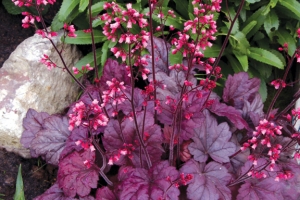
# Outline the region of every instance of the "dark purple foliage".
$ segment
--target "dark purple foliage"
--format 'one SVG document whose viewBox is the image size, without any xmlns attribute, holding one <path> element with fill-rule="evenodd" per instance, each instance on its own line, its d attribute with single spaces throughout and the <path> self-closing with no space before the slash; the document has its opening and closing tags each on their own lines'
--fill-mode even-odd
<svg viewBox="0 0 300 200">
<path fill-rule="evenodd" d="M 116 61 L 110 58 L 106 60 L 106 62 L 103 69 L 103 74 L 100 80 L 99 84 L 101 89 L 104 90 L 108 88 L 106 81 L 110 81 L 114 78 L 118 80 L 120 82 L 124 82 L 124 85 L 131 85 L 131 81 L 130 77 L 129 77 L 124 64 L 120 64 Z"/>
<path fill-rule="evenodd" d="M 199 126 L 194 128 L 194 137 L 192 138 L 193 142 L 189 145 L 189 149 L 190 153 L 194 156 L 194 159 L 200 162 L 206 162 L 209 157 L 218 162 L 224 163 L 229 161 L 229 156 L 235 153 L 236 148 L 235 144 L 229 141 L 231 137 L 231 133 L 229 130 L 228 124 L 224 122 L 218 125 L 216 119 L 211 116 L 206 110 L 205 113 L 205 120 L 203 124 L 199 124 Z"/>
<path fill-rule="evenodd" d="M 273 178 L 263 178 L 258 180 L 256 179 L 252 179 L 249 181 L 247 181 L 240 187 L 238 197 L 237 195 L 237 200 L 259 200 L 263 199 L 274 200 L 284 200 L 283 196 L 280 193 L 280 184 L 275 182 Z"/>
<path fill-rule="evenodd" d="M 225 87 L 223 91 L 223 95 L 222 97 L 224 101 L 225 102 L 230 105 L 238 109 L 242 109 L 244 104 L 244 101 L 247 101 L 252 102 L 257 93 L 259 89 L 260 84 L 260 80 L 257 78 L 252 78 L 251 80 L 246 72 L 240 72 L 240 73 L 233 75 L 234 76 L 229 75 L 226 82 Z"/>
<path fill-rule="evenodd" d="M 55 116 L 51 116 L 44 120 L 44 129 L 38 132 L 35 138 L 32 140 L 31 145 L 31 149 L 34 150 L 37 155 L 40 155 L 44 157 L 47 162 L 52 164 L 54 165 L 58 165 L 58 162 L 60 154 L 64 148 L 66 140 L 67 140 L 70 133 L 68 129 L 68 121 L 67 117 Z"/>
<path fill-rule="evenodd" d="M 72 131 L 66 142 L 65 146 L 63 150 L 60 155 L 60 159 L 64 158 L 67 155 L 75 150 L 78 151 L 82 150 L 84 148 L 80 145 L 76 145 L 76 142 L 80 140 L 81 141 L 86 143 L 90 142 L 89 134 L 88 131 L 89 131 L 87 127 L 79 126 L 80 127 L 75 127 Z"/>
<path fill-rule="evenodd" d="M 228 118 L 236 127 L 236 128 L 241 129 L 248 128 L 248 124 L 246 122 L 242 117 L 240 112 L 233 107 L 217 101 L 214 101 L 214 102 L 210 108 L 209 109 L 211 112 L 219 116 L 223 116 Z"/>
<path fill-rule="evenodd" d="M 120 186 L 122 190 L 120 194 L 120 199 L 124 200 L 155 199 L 159 199 L 174 200 L 178 199 L 179 193 L 179 189 L 172 183 L 179 178 L 179 173 L 175 167 L 169 166 L 168 161 L 164 161 L 157 164 L 148 170 L 142 168 L 120 169 L 124 172 L 120 173 L 122 182 Z"/>
<path fill-rule="evenodd" d="M 42 112 L 38 112 L 33 109 L 29 109 L 26 114 L 26 116 L 23 120 L 23 126 L 25 130 L 24 131 L 22 134 L 20 143 L 26 148 L 29 148 L 33 139 L 34 139 L 36 135 L 39 131 L 43 129 L 44 123 L 44 119 L 48 118 L 50 116 L 48 113 Z"/>
<path fill-rule="evenodd" d="M 91 188 L 97 188 L 97 182 L 99 178 L 98 174 L 100 169 L 94 164 L 95 158 L 95 152 L 89 150 L 79 152 L 75 151 L 64 158 L 59 162 L 58 179 L 58 184 L 62 189 L 65 195 L 71 197 L 75 197 L 77 193 L 80 197 L 84 197 L 90 194 Z M 91 167 L 83 163 L 87 162 L 91 164 Z"/>
<path fill-rule="evenodd" d="M 187 196 L 189 199 L 198 200 L 231 200 L 231 192 L 226 185 L 230 182 L 231 176 L 227 171 L 226 167 L 216 162 L 210 162 L 207 164 L 202 162 L 200 163 L 194 160 L 190 160 L 184 164 L 180 171 L 185 174 L 192 174 L 193 178 L 188 184 L 187 192 Z"/>
<path fill-rule="evenodd" d="M 118 200 L 118 199 L 112 191 L 107 187 L 102 187 L 98 189 L 96 193 L 96 200 Z"/>
<path fill-rule="evenodd" d="M 35 200 L 75 200 L 75 198 L 69 197 L 64 195 L 63 191 L 62 190 L 59 186 L 58 183 L 56 183 L 51 187 L 46 191 L 46 192 L 39 196 L 34 199 Z"/>
<path fill-rule="evenodd" d="M 127 145 L 132 144 L 134 148 L 131 153 L 124 156 L 122 154 L 120 160 L 115 163 L 121 165 L 129 162 L 136 166 L 146 166 L 144 152 L 141 152 L 140 145 L 138 141 L 138 134 L 135 127 L 134 122 L 128 118 L 121 122 L 117 120 L 110 120 L 106 128 L 104 133 L 103 142 L 104 146 L 107 151 L 107 155 L 112 156 L 120 154 L 120 150 L 126 148 L 125 144 Z M 146 148 L 153 163 L 159 162 L 162 154 L 162 146 L 161 148 L 162 140 L 162 136 L 161 129 L 158 125 L 154 124 L 153 114 L 146 112 L 145 119 L 144 118 L 144 113 L 137 114 L 137 122 L 140 134 L 142 135 Z M 142 155 L 142 163 L 140 163 L 140 155 Z M 143 122 L 145 122 L 144 127 L 144 133 L 143 130 Z M 132 156 L 132 158 L 129 157 Z"/>
</svg>

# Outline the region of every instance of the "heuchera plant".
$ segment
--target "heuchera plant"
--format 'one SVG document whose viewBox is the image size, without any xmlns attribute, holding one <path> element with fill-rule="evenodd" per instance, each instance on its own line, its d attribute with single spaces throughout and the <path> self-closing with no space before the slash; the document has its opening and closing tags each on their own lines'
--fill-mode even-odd
<svg viewBox="0 0 300 200">
<path fill-rule="evenodd" d="M 166 16 L 160 11 L 161 1 L 149 0 L 149 12 L 143 14 L 134 9 L 132 5 L 120 6 L 115 2 L 105 2 L 99 18 L 104 21 L 103 34 L 116 45 L 110 49 L 119 62 L 110 58 L 103 67 L 102 77 L 100 77 L 95 59 L 95 69 L 89 65 L 83 66 L 82 70 L 74 69 L 74 74 L 83 73 L 96 69 L 94 82 L 83 86 L 65 66 L 61 67 L 74 78 L 84 91 L 81 97 L 71 105 L 67 115 L 51 115 L 30 109 L 26 115 L 21 143 L 30 149 L 33 157 L 41 156 L 49 163 L 59 166 L 57 182 L 36 200 L 49 199 L 65 200 L 70 199 L 106 199 L 110 200 L 183 199 L 215 200 L 222 199 L 299 199 L 300 169 L 296 159 L 300 158 L 300 150 L 295 145 L 300 142 L 300 133 L 293 128 L 300 114 L 300 110 L 290 110 L 300 95 L 298 91 L 289 106 L 281 111 L 273 108 L 275 102 L 283 88 L 289 85 L 285 82 L 288 72 L 295 57 L 299 57 L 298 50 L 291 56 L 283 78 L 272 82 L 278 91 L 266 113 L 263 112 L 263 104 L 258 91 L 260 83 L 259 79 L 250 77 L 244 72 L 228 76 L 221 97 L 212 91 L 222 77 L 221 70 L 218 63 L 227 43 L 230 31 L 225 39 L 218 58 L 203 59 L 203 51 L 211 46 L 217 29 L 213 14 L 220 11 L 221 0 L 212 0 L 206 1 L 196 0 L 190 1 L 194 11 L 193 19 L 185 22 L 183 30 L 174 30 L 173 25 L 166 25 L 166 21 L 176 15 L 171 9 Z M 38 9 L 40 4 L 54 3 L 55 1 L 45 1 L 13 0 L 17 6 L 34 6 Z M 43 22 L 42 18 L 26 13 L 23 27 L 29 26 L 39 19 Z M 44 29 L 36 32 L 49 40 L 58 34 Z M 65 24 L 66 37 L 76 37 L 74 26 Z M 45 54 L 41 60 L 49 69 L 57 67 Z M 152 19 L 154 10 L 159 10 L 157 17 L 161 19 L 161 24 L 155 28 Z M 155 32 L 163 35 L 164 28 L 174 32 L 169 36 L 154 37 Z M 206 77 L 199 79 L 195 78 L 196 73 Z M 85 32 L 93 36 L 93 28 Z M 140 29 L 138 34 L 134 33 L 133 27 Z M 136 83 L 143 82 L 144 86 Z"/>
</svg>

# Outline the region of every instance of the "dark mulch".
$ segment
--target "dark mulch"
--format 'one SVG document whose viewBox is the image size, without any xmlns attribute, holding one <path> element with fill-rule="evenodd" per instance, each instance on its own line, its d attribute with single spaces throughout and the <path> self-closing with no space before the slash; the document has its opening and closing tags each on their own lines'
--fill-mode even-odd
<svg viewBox="0 0 300 200">
<path fill-rule="evenodd" d="M 8 152 L 0 148 L 0 200 L 12 200 L 15 192 L 16 179 L 19 165 L 22 164 L 22 171 L 25 195 L 26 200 L 30 200 L 46 191 L 56 180 L 57 168 L 50 165 L 46 165 L 41 159 L 25 159 L 13 153 Z M 21 42 L 34 34 L 35 30 L 30 28 L 28 29 L 23 29 L 21 21 L 24 17 L 21 15 L 9 15 L 0 1 L 0 69 L 4 62 Z M 49 10 L 48 14 L 45 15 L 47 21 L 51 21 L 58 9 L 60 5 L 56 5 L 55 7 Z"/>
</svg>

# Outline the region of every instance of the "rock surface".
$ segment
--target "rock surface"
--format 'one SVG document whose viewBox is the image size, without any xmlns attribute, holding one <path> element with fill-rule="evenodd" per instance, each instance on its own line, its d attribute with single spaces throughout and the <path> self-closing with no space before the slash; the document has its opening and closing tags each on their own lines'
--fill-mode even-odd
<svg viewBox="0 0 300 200">
<path fill-rule="evenodd" d="M 22 122 L 28 109 L 32 108 L 40 112 L 45 112 L 52 114 L 62 112 L 71 102 L 75 101 L 78 94 L 78 88 L 67 72 L 59 68 L 55 68 L 50 71 L 40 61 L 41 57 L 45 54 L 49 56 L 52 61 L 60 67 L 63 67 L 58 55 L 48 39 L 44 39 L 38 35 L 34 35 L 21 43 L 5 62 L 0 70 L 0 146 L 8 150 L 19 154 L 24 157 L 29 157 L 29 151 L 23 148 L 20 143 L 20 138 L 23 131 Z M 62 45 L 60 41 L 63 32 L 59 32 L 59 35 L 52 40 L 59 49 L 64 48 L 62 55 L 68 68 L 71 69 L 81 56 L 81 53 L 77 50 L 76 46 L 70 45 Z"/>
</svg>

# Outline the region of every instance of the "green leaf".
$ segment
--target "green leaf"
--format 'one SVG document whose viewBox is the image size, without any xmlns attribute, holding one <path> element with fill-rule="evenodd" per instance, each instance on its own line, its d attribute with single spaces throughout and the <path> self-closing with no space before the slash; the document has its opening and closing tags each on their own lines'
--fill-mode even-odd
<svg viewBox="0 0 300 200">
<path fill-rule="evenodd" d="M 261 40 L 266 36 L 260 31 L 258 31 L 254 36 L 252 40 L 253 41 L 257 41 Z"/>
<path fill-rule="evenodd" d="M 85 33 L 81 30 L 77 31 L 74 33 L 78 36 L 76 38 L 70 37 L 66 37 L 64 42 L 68 44 L 92 44 L 92 40 L 91 35 L 90 33 Z M 93 30 L 94 36 L 94 42 L 97 43 L 101 42 L 105 40 L 106 40 L 106 38 L 101 31 L 97 30 Z"/>
<path fill-rule="evenodd" d="M 273 34 L 278 37 L 277 41 L 279 41 L 277 42 L 283 46 L 285 44 L 283 43 L 288 43 L 288 53 L 291 57 L 292 56 L 296 49 L 296 41 L 289 32 L 283 29 L 280 29 Z"/>
<path fill-rule="evenodd" d="M 108 52 L 109 48 L 108 47 L 110 42 L 108 39 L 107 42 L 106 40 L 102 46 L 101 62 L 101 66 L 105 66 L 104 65 L 106 61 L 108 56 Z"/>
<path fill-rule="evenodd" d="M 183 57 L 182 53 L 178 51 L 176 54 L 172 54 L 171 50 L 169 53 L 169 57 L 170 65 L 179 64 L 183 63 L 182 62 Z"/>
<path fill-rule="evenodd" d="M 258 72 L 261 78 L 265 80 L 269 78 L 271 76 L 273 68 L 272 66 L 265 64 L 255 60 L 251 60 L 251 67 L 255 68 Z"/>
<path fill-rule="evenodd" d="M 89 0 L 80 0 L 79 7 L 79 12 L 83 12 L 87 7 L 89 3 Z"/>
<path fill-rule="evenodd" d="M 233 50 L 233 52 L 235 56 L 238 60 L 240 62 L 241 66 L 243 69 L 243 71 L 247 72 L 248 70 L 249 65 L 248 62 L 248 56 L 245 54 L 240 53 L 239 51 Z"/>
<path fill-rule="evenodd" d="M 99 18 L 98 18 L 92 21 L 92 27 L 94 28 L 99 26 L 100 25 L 104 24 L 106 22 L 104 21 Z"/>
<path fill-rule="evenodd" d="M 250 47 L 250 45 L 244 33 L 240 32 L 238 32 L 234 35 L 231 35 L 231 38 L 230 36 L 229 41 L 233 49 L 234 50 L 238 51 L 243 54 L 247 54 L 248 52 L 248 47 Z"/>
<path fill-rule="evenodd" d="M 98 15 L 103 9 L 103 6 L 105 2 L 99 2 L 91 6 L 91 11 L 92 17 L 94 17 Z M 88 17 L 88 13 L 87 11 L 87 15 Z"/>
<path fill-rule="evenodd" d="M 111 41 L 110 42 L 108 45 L 108 49 L 109 48 L 115 47 L 118 42 L 116 40 L 115 42 Z"/>
<path fill-rule="evenodd" d="M 178 18 L 179 14 L 175 12 L 173 13 L 177 16 L 175 18 L 168 16 L 166 20 L 162 20 L 164 24 L 168 26 L 172 25 L 176 28 L 180 30 L 183 29 L 183 22 Z M 161 19 L 157 17 L 159 10 L 160 9 L 155 9 L 152 17 L 154 18 L 152 19 L 160 24 L 161 23 Z M 172 9 L 171 8 L 165 7 L 161 7 L 162 14 L 163 13 L 166 17 L 168 14 L 168 10 Z M 149 8 L 148 8 L 143 11 L 149 12 Z"/>
<path fill-rule="evenodd" d="M 9 14 L 11 14 L 15 15 L 20 14 L 26 10 L 25 7 L 20 7 L 15 5 L 12 1 L 13 0 L 2 0 L 2 3 Z"/>
<path fill-rule="evenodd" d="M 59 16 L 59 20 L 63 22 L 67 20 L 68 17 L 75 8 L 80 2 L 80 0 L 63 0 L 61 7 L 58 13 Z"/>
<path fill-rule="evenodd" d="M 259 79 L 261 80 L 260 85 L 259 92 L 263 102 L 265 102 L 267 98 L 267 93 L 268 95 L 267 91 L 267 87 L 266 83 L 264 79 Z"/>
<path fill-rule="evenodd" d="M 276 55 L 271 52 L 264 49 L 259 48 L 255 47 L 251 47 L 249 48 L 250 54 L 249 52 L 248 56 L 253 59 L 269 65 L 276 67 L 280 69 L 282 69 L 284 68 L 284 64 L 282 62 Z"/>
<path fill-rule="evenodd" d="M 188 9 L 188 1 L 178 0 L 174 0 L 174 1 L 176 4 L 176 10 L 180 13 L 183 18 L 188 19 L 189 19 L 189 16 L 187 11 Z"/>
<path fill-rule="evenodd" d="M 51 24 L 51 30 L 56 32 L 57 31 L 58 31 L 63 28 L 64 23 L 60 21 L 59 22 L 59 17 L 58 12 L 53 19 L 52 23 Z"/>
<path fill-rule="evenodd" d="M 271 0 L 269 3 L 270 7 L 273 8 L 277 5 L 278 1 L 279 0 Z"/>
<path fill-rule="evenodd" d="M 219 54 L 221 49 L 221 46 L 220 46 L 216 44 L 215 43 L 212 47 L 208 48 L 206 48 L 206 50 L 204 52 L 204 56 L 205 58 L 214 57 L 218 57 Z M 223 55 L 225 55 L 224 53 Z"/>
<path fill-rule="evenodd" d="M 265 18 L 266 16 L 262 14 L 265 12 L 266 8 L 266 6 L 264 6 L 260 8 L 257 11 L 252 14 L 250 12 L 250 17 L 247 19 L 245 23 L 243 23 L 242 30 L 250 23 L 253 21 L 254 21 L 258 22 L 256 24 L 246 36 L 248 40 L 249 39 L 258 32 L 261 27 L 264 23 Z"/>
<path fill-rule="evenodd" d="M 236 12 L 233 7 L 229 7 L 229 9 L 227 9 L 224 11 L 223 12 L 226 16 L 229 19 L 233 19 L 235 17 L 236 13 Z M 239 20 L 237 19 L 234 24 L 232 29 L 231 34 L 236 34 L 239 30 Z M 231 22 L 227 22 L 223 21 L 223 22 L 227 27 L 229 29 L 231 25 Z"/>
<path fill-rule="evenodd" d="M 259 2 L 261 0 L 246 0 L 246 2 L 251 3 Z"/>
<path fill-rule="evenodd" d="M 230 64 L 230 65 L 235 73 L 242 72 L 244 71 L 243 67 L 241 65 L 238 60 L 231 55 L 227 54 L 229 55 L 226 55 L 226 57 L 228 60 Z"/>
<path fill-rule="evenodd" d="M 245 35 L 247 35 L 254 27 L 257 23 L 257 21 L 252 21 L 246 25 L 242 30 L 241 32 Z"/>
<path fill-rule="evenodd" d="M 277 30 L 279 26 L 279 20 L 277 15 L 275 11 L 273 10 L 271 10 L 266 16 L 266 18 L 264 22 L 264 27 L 266 31 L 266 32 L 269 36 L 270 37 L 271 32 L 273 32 Z"/>
<path fill-rule="evenodd" d="M 286 8 L 291 12 L 292 12 L 300 18 L 300 3 L 298 1 L 294 0 L 280 0 L 279 3 L 281 5 Z"/>
<path fill-rule="evenodd" d="M 14 196 L 14 200 L 25 200 L 24 190 L 23 183 L 22 175 L 21 164 L 19 166 L 17 178 L 16 185 L 16 190 Z"/>
<path fill-rule="evenodd" d="M 86 64 L 90 64 L 90 66 L 94 67 L 94 56 L 93 52 L 91 52 L 85 56 L 78 61 L 75 65 L 75 67 L 79 70 L 81 70 L 82 66 L 85 66 Z M 101 58 L 102 53 L 102 49 L 98 48 L 100 49 L 96 49 L 96 58 L 98 65 Z M 76 78 L 78 78 L 82 76 L 82 74 L 79 74 L 75 75 Z"/>
</svg>

